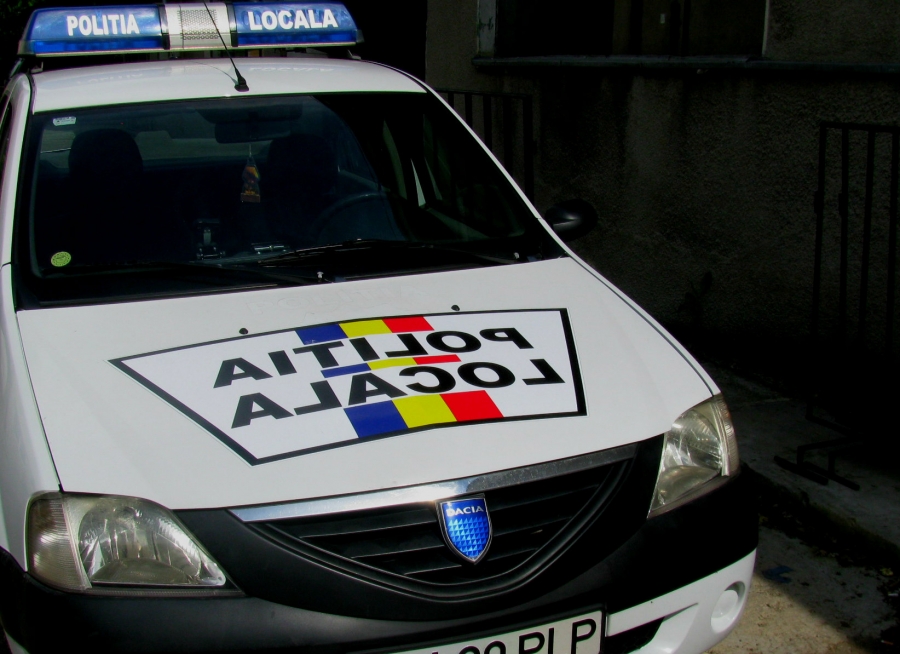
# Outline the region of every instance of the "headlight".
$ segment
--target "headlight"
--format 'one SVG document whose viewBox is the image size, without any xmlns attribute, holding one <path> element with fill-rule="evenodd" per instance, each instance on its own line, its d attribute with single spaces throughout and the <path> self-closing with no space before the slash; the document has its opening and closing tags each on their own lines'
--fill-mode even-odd
<svg viewBox="0 0 900 654">
<path fill-rule="evenodd" d="M 220 588 L 226 584 L 226 577 L 218 565 L 189 534 L 170 511 L 150 501 L 127 497 L 50 494 L 32 501 L 28 514 L 27 535 L 29 570 L 35 577 L 50 585 L 69 590 L 86 590 L 99 586 L 137 586 L 195 588 Z"/>
<path fill-rule="evenodd" d="M 717 395 L 682 414 L 665 435 L 663 450 L 657 482 L 650 511 L 651 516 L 661 512 L 680 500 L 686 501 L 715 488 L 714 480 L 736 474 L 739 468 L 739 459 L 737 445 L 729 411 L 721 395 Z"/>
</svg>

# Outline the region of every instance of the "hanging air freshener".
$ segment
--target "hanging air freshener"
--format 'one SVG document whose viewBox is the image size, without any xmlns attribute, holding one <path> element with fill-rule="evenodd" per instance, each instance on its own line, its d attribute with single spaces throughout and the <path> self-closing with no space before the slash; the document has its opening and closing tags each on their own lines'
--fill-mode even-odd
<svg viewBox="0 0 900 654">
<path fill-rule="evenodd" d="M 241 201 L 246 202 L 259 203 L 261 199 L 259 182 L 260 178 L 259 170 L 252 156 L 252 152 L 248 145 L 248 158 L 242 173 L 243 186 L 241 194 Z"/>
</svg>

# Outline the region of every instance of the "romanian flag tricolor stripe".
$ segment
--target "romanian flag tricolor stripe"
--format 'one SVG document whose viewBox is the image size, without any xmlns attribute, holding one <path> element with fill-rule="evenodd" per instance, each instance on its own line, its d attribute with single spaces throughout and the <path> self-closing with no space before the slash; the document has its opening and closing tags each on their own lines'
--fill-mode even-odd
<svg viewBox="0 0 900 654">
<path fill-rule="evenodd" d="M 468 391 L 466 392 L 404 397 L 385 402 L 381 402 L 346 408 L 345 412 L 359 437 L 374 436 L 437 424 L 496 419 L 503 418 L 502 414 L 486 391 Z"/>
<path fill-rule="evenodd" d="M 403 333 L 433 331 L 433 327 L 423 316 L 412 316 L 414 317 L 391 318 L 345 322 L 295 330 L 304 345 L 379 334 Z"/>
</svg>

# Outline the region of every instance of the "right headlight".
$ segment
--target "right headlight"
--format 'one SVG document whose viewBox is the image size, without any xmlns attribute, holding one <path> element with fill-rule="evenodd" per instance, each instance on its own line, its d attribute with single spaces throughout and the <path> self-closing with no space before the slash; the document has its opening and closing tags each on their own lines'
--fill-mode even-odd
<svg viewBox="0 0 900 654">
<path fill-rule="evenodd" d="M 218 565 L 181 524 L 171 512 L 158 504 L 142 499 L 117 496 L 76 495 L 53 493 L 36 498 L 29 507 L 27 534 L 29 570 L 35 577 L 52 586 L 75 591 L 132 587 L 180 589 L 221 589 L 227 585 L 226 576 Z"/>
<path fill-rule="evenodd" d="M 734 430 L 729 411 L 721 395 L 716 395 L 708 400 L 688 410 L 679 417 L 664 437 L 664 444 L 656 486 L 650 510 L 651 516 L 696 497 L 715 488 L 714 480 L 736 474 L 739 469 L 739 456 Z"/>
</svg>

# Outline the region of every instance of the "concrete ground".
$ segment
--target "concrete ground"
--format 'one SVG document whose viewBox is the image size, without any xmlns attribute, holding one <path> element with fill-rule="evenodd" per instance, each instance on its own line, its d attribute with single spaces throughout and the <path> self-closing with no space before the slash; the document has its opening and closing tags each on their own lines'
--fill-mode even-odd
<svg viewBox="0 0 900 654">
<path fill-rule="evenodd" d="M 757 569 L 744 614 L 737 628 L 719 645 L 710 650 L 709 654 L 765 653 L 770 654 L 849 654 L 891 651 L 882 642 L 884 633 L 896 623 L 896 614 L 885 593 L 885 578 L 880 571 L 858 566 L 845 566 L 833 555 L 768 526 L 761 526 Z"/>
<path fill-rule="evenodd" d="M 846 538 L 856 540 L 859 546 L 879 552 L 886 558 L 900 560 L 900 462 L 879 460 L 879 453 L 861 447 L 845 451 L 836 459 L 836 471 L 842 476 L 859 484 L 861 490 L 855 491 L 833 481 L 822 485 L 786 470 L 775 463 L 775 455 L 795 461 L 797 446 L 840 438 L 841 434 L 805 419 L 805 402 L 781 396 L 777 392 L 736 375 L 727 370 L 706 364 L 707 369 L 720 386 L 731 410 L 738 436 L 741 458 L 773 492 L 781 493 L 786 501 L 791 498 L 803 505 L 811 516 L 826 521 Z M 808 459 L 822 467 L 827 467 L 827 457 L 819 451 Z"/>
<path fill-rule="evenodd" d="M 840 434 L 806 420 L 804 402 L 782 396 L 769 388 L 740 377 L 729 370 L 704 361 L 704 365 L 718 383 L 732 411 L 742 457 L 760 492 L 761 529 L 757 570 L 744 617 L 736 630 L 709 654 L 763 653 L 835 654 L 900 652 L 900 463 L 882 460 L 861 448 L 837 457 L 836 472 L 860 485 L 858 492 L 831 481 L 825 486 L 790 472 L 775 464 L 775 454 L 794 461 L 798 445 L 837 439 Z M 824 467 L 827 458 L 819 454 L 810 460 Z"/>
</svg>

